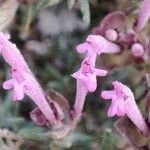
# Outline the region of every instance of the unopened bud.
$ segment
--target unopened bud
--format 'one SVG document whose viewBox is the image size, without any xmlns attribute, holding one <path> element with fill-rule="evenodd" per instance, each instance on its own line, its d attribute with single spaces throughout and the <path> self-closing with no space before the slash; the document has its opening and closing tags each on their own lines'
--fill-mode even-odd
<svg viewBox="0 0 150 150">
<path fill-rule="evenodd" d="M 144 49 L 142 45 L 138 43 L 134 43 L 131 48 L 131 53 L 132 51 L 133 56 L 138 57 L 142 57 L 144 53 Z"/>
<path fill-rule="evenodd" d="M 108 40 L 112 41 L 116 41 L 118 37 L 118 35 L 117 31 L 116 31 L 113 29 L 108 29 L 107 31 L 106 29 L 105 35 Z"/>
</svg>

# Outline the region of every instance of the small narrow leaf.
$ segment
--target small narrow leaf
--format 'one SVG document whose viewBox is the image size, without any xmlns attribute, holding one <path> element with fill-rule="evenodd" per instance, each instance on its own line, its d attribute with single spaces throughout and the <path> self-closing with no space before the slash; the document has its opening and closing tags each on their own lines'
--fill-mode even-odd
<svg viewBox="0 0 150 150">
<path fill-rule="evenodd" d="M 19 5 L 19 3 L 15 0 L 6 0 L 4 1 L 0 1 L 0 31 L 4 30 L 7 26 L 8 27 L 14 18 L 16 11 Z"/>
<path fill-rule="evenodd" d="M 80 10 L 81 10 L 83 17 L 83 21 L 86 23 L 87 27 L 90 23 L 90 8 L 89 1 L 87 0 L 80 0 L 79 2 L 80 6 Z"/>
<path fill-rule="evenodd" d="M 67 3 L 69 9 L 72 9 L 75 3 L 75 0 L 68 0 Z"/>
</svg>

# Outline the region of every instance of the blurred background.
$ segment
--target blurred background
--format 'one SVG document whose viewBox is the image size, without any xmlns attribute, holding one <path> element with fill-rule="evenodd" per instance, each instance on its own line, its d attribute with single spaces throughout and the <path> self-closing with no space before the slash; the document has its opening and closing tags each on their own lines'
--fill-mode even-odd
<svg viewBox="0 0 150 150">
<path fill-rule="evenodd" d="M 11 41 L 15 43 L 20 50 L 39 82 L 45 90 L 52 88 L 65 96 L 68 100 L 71 106 L 73 106 L 75 95 L 76 82 L 70 75 L 79 69 L 83 56 L 78 54 L 75 49 L 78 44 L 83 42 L 90 33 L 94 26 L 98 26 L 102 18 L 110 12 L 119 9 L 129 14 L 138 8 L 140 0 L 58 0 L 18 0 L 19 2 L 15 0 L 0 0 L 0 29 L 11 33 Z M 107 118 L 107 109 L 109 105 L 109 102 L 105 103 L 100 97 L 100 92 L 104 89 L 111 89 L 111 81 L 116 80 L 121 81 L 127 85 L 133 90 L 141 108 L 144 112 L 144 102 L 146 88 L 143 79 L 144 73 L 142 65 L 133 64 L 130 54 L 127 52 L 115 55 L 102 55 L 102 57 L 97 59 L 97 67 L 106 68 L 104 69 L 110 70 L 109 76 L 102 78 L 98 78 L 98 87 L 96 92 L 88 94 L 84 110 L 85 114 L 74 132 L 64 139 L 58 141 L 54 141 L 50 139 L 44 134 L 48 129 L 36 126 L 31 120 L 29 113 L 35 106 L 33 102 L 26 96 L 21 103 L 13 103 L 11 99 L 11 95 L 10 91 L 5 91 L 0 86 L 0 150 L 29 150 L 33 149 L 38 150 L 61 150 L 65 149 L 72 150 L 85 150 L 131 150 L 133 149 L 128 143 L 126 139 L 118 134 L 114 128 L 114 123 L 117 118 Z M 0 58 L 0 79 L 1 85 L 9 76 L 8 65 Z"/>
</svg>

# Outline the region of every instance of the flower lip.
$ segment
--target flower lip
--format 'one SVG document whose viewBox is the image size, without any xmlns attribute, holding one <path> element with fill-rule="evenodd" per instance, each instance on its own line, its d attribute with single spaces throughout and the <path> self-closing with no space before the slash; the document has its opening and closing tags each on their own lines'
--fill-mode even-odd
<svg viewBox="0 0 150 150">
<path fill-rule="evenodd" d="M 112 84 L 114 88 L 114 90 L 108 91 L 103 91 L 101 94 L 102 98 L 107 99 L 105 100 L 110 99 L 112 99 L 112 103 L 108 111 L 108 116 L 111 117 L 116 115 L 118 116 L 122 116 L 126 114 L 125 103 L 126 103 L 125 101 L 130 98 L 132 98 L 133 95 L 131 90 L 126 86 L 121 83 L 122 82 L 115 81 L 113 82 L 112 83 Z"/>
<path fill-rule="evenodd" d="M 25 91 L 24 93 L 25 87 L 27 90 L 28 86 L 28 82 L 29 78 L 25 74 L 24 72 L 17 68 L 12 68 L 10 72 L 11 72 L 12 79 L 8 80 L 3 83 L 3 88 L 7 90 L 13 88 L 13 92 L 12 95 L 14 101 L 19 101 L 23 99 L 24 95 Z"/>
<path fill-rule="evenodd" d="M 82 63 L 80 69 L 76 72 L 72 74 L 72 78 L 73 77 L 78 80 L 80 80 L 80 81 L 86 90 L 90 92 L 94 92 L 96 90 L 97 84 L 97 79 L 96 81 L 97 76 L 106 76 L 107 72 L 106 70 L 100 69 L 95 68 L 95 64 L 93 63 L 92 56 L 91 58 L 89 57 L 87 58 L 85 58 Z"/>
</svg>

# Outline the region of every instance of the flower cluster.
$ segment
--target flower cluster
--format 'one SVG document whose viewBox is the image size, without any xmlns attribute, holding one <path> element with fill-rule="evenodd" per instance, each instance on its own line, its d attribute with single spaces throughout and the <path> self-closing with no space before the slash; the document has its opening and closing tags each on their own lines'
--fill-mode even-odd
<svg viewBox="0 0 150 150">
<path fill-rule="evenodd" d="M 97 89 L 97 84 L 96 77 L 99 76 L 103 77 L 107 75 L 107 71 L 102 69 L 95 68 L 96 59 L 97 55 L 101 55 L 103 53 L 117 53 L 121 51 L 121 49 L 124 45 L 120 46 L 122 43 L 127 47 L 131 49 L 132 55 L 136 58 L 140 58 L 146 60 L 145 55 L 148 49 L 149 41 L 146 36 L 141 33 L 145 26 L 150 16 L 150 0 L 145 0 L 143 5 L 138 16 L 136 24 L 134 24 L 132 29 L 128 31 L 125 26 L 126 22 L 126 16 L 122 11 L 118 11 L 111 13 L 102 20 L 99 27 L 94 28 L 93 35 L 89 35 L 84 43 L 78 45 L 76 49 L 78 53 L 85 54 L 85 57 L 83 61 L 79 70 L 71 75 L 77 80 L 77 84 L 76 97 L 74 107 L 74 113 L 75 117 L 79 118 L 81 117 L 86 95 L 89 92 L 93 92 Z M 145 136 L 148 132 L 148 128 L 144 119 L 136 103 L 133 92 L 130 89 L 130 88 L 118 81 L 114 81 L 113 84 L 114 89 L 110 91 L 102 91 L 101 96 L 104 100 L 112 99 L 112 103 L 108 110 L 108 117 L 112 117 L 116 115 L 121 116 L 127 115 L 130 119 Z"/>
<path fill-rule="evenodd" d="M 124 116 L 126 114 L 131 120 L 140 130 L 141 131 L 146 135 L 148 132 L 148 128 L 143 117 L 142 116 L 138 107 L 135 101 L 134 96 L 132 92 L 129 87 L 128 87 L 120 82 L 116 81 L 112 82 L 114 89 L 110 91 L 104 91 L 101 93 L 101 97 L 106 100 L 111 99 L 112 99 L 112 101 L 111 105 L 108 110 L 108 116 L 111 117 L 116 116 L 114 115 L 120 116 Z"/>
<path fill-rule="evenodd" d="M 92 34 L 87 37 L 84 43 L 80 44 L 76 47 L 77 53 L 84 54 L 84 58 L 78 71 L 71 75 L 77 80 L 77 86 L 76 93 L 75 102 L 72 113 L 73 118 L 78 121 L 81 118 L 85 100 L 86 96 L 88 92 L 94 92 L 97 87 L 97 76 L 102 77 L 106 76 L 108 73 L 108 71 L 103 69 L 98 69 L 96 66 L 96 59 L 99 54 L 99 56 L 103 53 L 112 54 L 121 52 L 121 48 L 120 43 L 125 43 L 131 49 L 131 53 L 136 57 L 140 57 L 145 58 L 145 54 L 149 46 L 149 42 L 145 36 L 142 36 L 141 32 L 144 28 L 150 16 L 150 0 L 145 0 L 138 16 L 136 24 L 133 27 L 132 32 L 126 32 L 125 25 L 126 20 L 126 16 L 123 12 L 119 11 L 110 14 L 104 18 L 99 27 L 95 28 Z M 54 125 L 64 118 L 62 108 L 59 106 L 49 98 L 49 102 L 47 101 L 46 96 L 44 92 L 32 73 L 26 62 L 17 48 L 16 45 L 10 42 L 10 36 L 1 32 L 0 35 L 0 53 L 4 59 L 11 67 L 10 72 L 11 78 L 3 83 L 3 88 L 7 90 L 12 89 L 12 97 L 13 101 L 21 101 L 26 93 L 35 103 L 38 107 L 32 112 L 31 118 L 39 125 L 43 125 L 48 124 L 48 126 Z M 140 131 L 147 135 L 148 131 L 148 128 L 142 115 L 135 101 L 134 95 L 130 89 L 130 88 L 118 81 L 114 81 L 112 84 L 114 89 L 109 91 L 102 91 L 101 96 L 104 100 L 112 99 L 112 103 L 108 110 L 108 117 L 119 116 L 127 115 L 134 124 L 138 127 Z"/>
<path fill-rule="evenodd" d="M 80 118 L 81 114 L 82 116 L 82 111 L 84 104 L 85 98 L 88 92 L 93 92 L 96 90 L 97 86 L 97 79 L 96 81 L 97 76 L 101 76 L 102 77 L 107 75 L 107 71 L 102 69 L 99 69 L 95 68 L 96 60 L 97 55 L 99 55 L 102 53 L 117 53 L 120 51 L 120 47 L 116 44 L 108 40 L 102 36 L 98 35 L 89 35 L 86 40 L 86 42 L 81 44 L 77 46 L 76 50 L 80 53 L 85 53 L 85 57 L 81 64 L 81 66 L 79 70 L 73 74 L 72 75 L 76 80 L 77 78 L 77 88 L 75 101 L 74 108 L 75 114 L 74 114 L 76 118 Z"/>
</svg>

